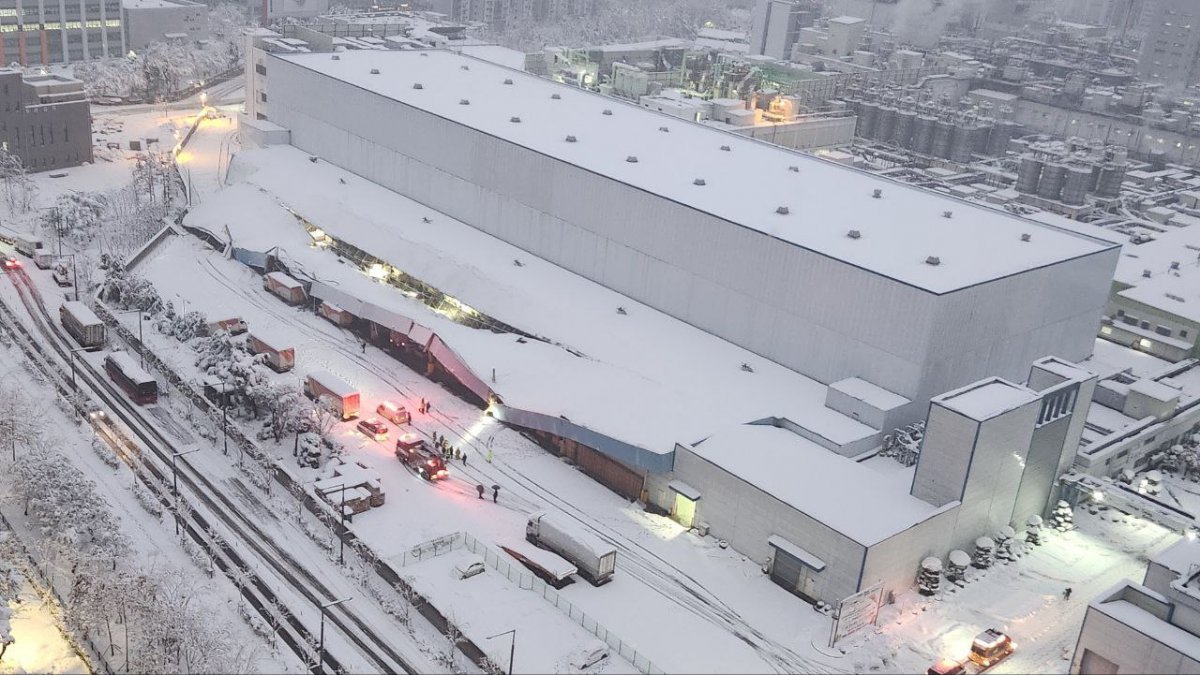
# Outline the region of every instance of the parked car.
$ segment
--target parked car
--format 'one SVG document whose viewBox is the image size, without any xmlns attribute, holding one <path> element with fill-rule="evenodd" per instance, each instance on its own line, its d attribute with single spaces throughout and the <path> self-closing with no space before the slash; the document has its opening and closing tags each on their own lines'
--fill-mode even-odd
<svg viewBox="0 0 1200 675">
<path fill-rule="evenodd" d="M 379 441 L 386 439 L 389 431 L 388 427 L 381 421 L 375 418 L 358 421 L 357 428 L 358 430 L 374 440 Z"/>
<path fill-rule="evenodd" d="M 459 579 L 466 579 L 485 572 L 485 565 L 483 560 L 477 557 L 471 557 L 459 562 L 454 566 Z"/>
<path fill-rule="evenodd" d="M 377 408 L 377 413 L 394 424 L 398 425 L 409 424 L 411 420 L 410 415 L 404 406 L 388 401 L 383 401 Z"/>
<path fill-rule="evenodd" d="M 964 663 L 950 658 L 944 658 L 928 668 L 925 675 L 964 675 L 966 671 Z"/>
<path fill-rule="evenodd" d="M 1010 637 L 996 629 L 988 629 L 975 637 L 968 656 L 971 661 L 984 668 L 989 668 L 1004 660 L 1013 653 L 1015 646 Z"/>
<path fill-rule="evenodd" d="M 17 258 L 9 256 L 3 259 L 3 265 L 4 269 L 9 270 L 16 269 L 22 267 L 21 263 Z"/>
</svg>

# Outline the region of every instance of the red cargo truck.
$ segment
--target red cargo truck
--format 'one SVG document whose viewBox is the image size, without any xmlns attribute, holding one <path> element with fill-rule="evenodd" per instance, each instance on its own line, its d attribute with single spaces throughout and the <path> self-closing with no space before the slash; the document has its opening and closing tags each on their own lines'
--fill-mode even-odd
<svg viewBox="0 0 1200 675">
<path fill-rule="evenodd" d="M 304 301 L 306 295 L 303 285 L 295 279 L 281 272 L 272 272 L 263 276 L 263 288 L 278 296 L 289 304 L 296 305 Z"/>
<path fill-rule="evenodd" d="M 264 334 L 257 330 L 248 336 L 247 345 L 252 354 L 261 355 L 267 366 L 280 373 L 289 371 L 294 367 L 295 359 L 294 347 L 285 347 L 286 342 L 274 336 Z"/>
<path fill-rule="evenodd" d="M 360 393 L 340 378 L 326 372 L 318 371 L 307 375 L 304 384 L 304 393 L 310 398 L 318 402 L 324 400 L 328 401 L 343 420 L 350 420 L 358 415 L 360 404 Z"/>
</svg>

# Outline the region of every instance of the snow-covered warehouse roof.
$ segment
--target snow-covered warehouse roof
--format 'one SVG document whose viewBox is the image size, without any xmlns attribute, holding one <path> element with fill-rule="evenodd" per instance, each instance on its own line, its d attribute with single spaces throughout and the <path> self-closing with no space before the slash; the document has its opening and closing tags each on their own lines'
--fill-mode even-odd
<svg viewBox="0 0 1200 675">
<path fill-rule="evenodd" d="M 436 50 L 272 55 L 280 59 L 440 117 L 784 241 L 935 293 L 943 293 L 1111 248 L 1112 244 L 934 193 L 783 148 L 699 125 L 458 53 Z M 940 259 L 938 266 L 925 263 L 932 256 Z M 849 230 L 858 230 L 860 238 L 847 237 Z"/>
</svg>

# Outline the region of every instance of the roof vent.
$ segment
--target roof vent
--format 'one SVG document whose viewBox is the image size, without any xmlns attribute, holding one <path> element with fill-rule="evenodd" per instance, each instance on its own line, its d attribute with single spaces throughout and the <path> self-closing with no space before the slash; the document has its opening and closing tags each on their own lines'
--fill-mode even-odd
<svg viewBox="0 0 1200 675">
<path fill-rule="evenodd" d="M 333 59 L 331 60 L 340 60 L 340 55 L 336 54 L 333 54 L 331 58 Z"/>
<path fill-rule="evenodd" d="M 723 145 L 719 147 L 721 151 L 731 151 L 731 147 L 727 145 Z"/>
<path fill-rule="evenodd" d="M 795 165 L 792 165 L 787 168 L 791 172 L 799 172 L 799 167 Z"/>
<path fill-rule="evenodd" d="M 373 69 L 370 69 L 370 74 L 380 74 L 380 73 L 379 69 L 375 68 L 371 68 Z"/>
<path fill-rule="evenodd" d="M 611 109 L 604 109 L 602 112 L 603 115 L 610 116 L 613 114 Z"/>
<path fill-rule="evenodd" d="M 942 212 L 942 216 L 945 218 L 949 219 L 953 217 L 953 212 L 949 210 Z"/>
<path fill-rule="evenodd" d="M 860 239 L 862 235 L 860 231 L 856 229 L 852 229 L 847 232 L 847 237 L 854 239 Z"/>
<path fill-rule="evenodd" d="M 426 52 L 420 52 L 420 56 L 425 57 L 427 57 L 429 54 Z"/>
<path fill-rule="evenodd" d="M 631 155 L 626 157 L 626 162 L 631 163 L 638 163 L 638 159 L 635 155 Z"/>
<path fill-rule="evenodd" d="M 706 183 L 705 179 L 701 178 L 697 178 L 693 180 L 693 185 L 699 186 L 703 186 L 707 184 Z"/>
<path fill-rule="evenodd" d="M 550 97 L 554 100 L 560 100 L 562 96 L 558 93 L 553 93 Z"/>
<path fill-rule="evenodd" d="M 1172 270 L 1178 270 L 1180 267 L 1180 263 L 1177 261 L 1172 261 L 1170 264 L 1169 269 Z"/>
<path fill-rule="evenodd" d="M 882 189 L 873 189 L 872 197 L 878 199 L 882 198 Z"/>
<path fill-rule="evenodd" d="M 1141 275 L 1145 278 L 1151 278 L 1152 276 L 1152 271 L 1148 269 L 1144 269 Z"/>
<path fill-rule="evenodd" d="M 932 266 L 937 266 L 941 264 L 940 257 L 936 256 L 930 256 L 926 258 L 925 263 Z"/>
<path fill-rule="evenodd" d="M 503 84 L 507 85 L 511 85 L 513 84 L 513 80 L 509 78 L 506 78 L 503 82 Z"/>
<path fill-rule="evenodd" d="M 776 214 L 783 215 L 787 215 L 791 212 L 787 206 L 779 206 L 776 210 Z"/>
<path fill-rule="evenodd" d="M 412 88 L 416 90 L 422 90 L 424 86 L 420 83 L 414 83 Z"/>
<path fill-rule="evenodd" d="M 510 117 L 510 122 L 515 123 L 520 123 L 521 119 L 517 116 L 512 116 L 514 117 Z"/>
<path fill-rule="evenodd" d="M 468 71 L 466 70 L 470 70 L 469 65 L 465 64 L 464 64 L 460 66 L 461 70 Z"/>
<path fill-rule="evenodd" d="M 462 105 L 468 105 L 470 104 L 469 100 L 464 98 L 465 99 L 460 99 L 459 104 Z"/>
<path fill-rule="evenodd" d="M 576 136 L 572 135 L 569 135 L 565 137 L 566 142 L 572 143 L 575 143 L 577 140 Z"/>
<path fill-rule="evenodd" d="M 1020 238 L 1022 242 L 1030 242 L 1033 236 L 1029 233 L 1023 233 Z"/>
<path fill-rule="evenodd" d="M 657 129 L 661 132 L 668 132 L 670 131 L 669 127 L 665 126 L 661 126 Z"/>
</svg>

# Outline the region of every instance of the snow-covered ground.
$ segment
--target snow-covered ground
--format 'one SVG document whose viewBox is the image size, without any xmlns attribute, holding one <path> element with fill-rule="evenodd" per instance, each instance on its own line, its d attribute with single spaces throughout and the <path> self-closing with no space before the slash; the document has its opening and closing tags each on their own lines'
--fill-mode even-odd
<svg viewBox="0 0 1200 675">
<path fill-rule="evenodd" d="M 899 596 L 895 604 L 883 607 L 876 630 L 864 632 L 838 645 L 853 663 L 855 672 L 920 672 L 941 658 L 965 659 L 974 635 L 994 627 L 1010 635 L 1017 646 L 1014 655 L 991 671 L 998 673 L 1066 673 L 1088 602 L 1124 578 L 1141 581 L 1149 558 L 1179 540 L 1179 534 L 1106 508 L 1094 516 L 1079 508 L 1075 512 L 1076 529 L 1064 533 L 1044 530 L 1041 546 L 1028 546 L 1028 553 L 1011 563 L 999 563 L 987 570 L 968 569 L 968 580 L 961 589 L 943 580 L 941 593 L 931 599 L 914 591 Z M 1063 592 L 1071 587 L 1071 598 L 1064 600 Z"/>
<path fill-rule="evenodd" d="M 60 626 L 56 608 L 45 599 L 28 579 L 24 579 L 17 600 L 9 603 L 12 614 L 10 620 L 10 632 L 15 641 L 4 653 L 4 658 L 0 666 L 0 672 L 83 674 L 90 673 L 88 667 L 64 635 Z"/>
</svg>

